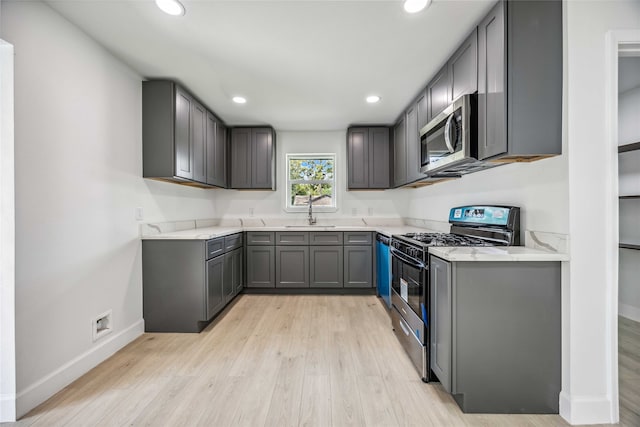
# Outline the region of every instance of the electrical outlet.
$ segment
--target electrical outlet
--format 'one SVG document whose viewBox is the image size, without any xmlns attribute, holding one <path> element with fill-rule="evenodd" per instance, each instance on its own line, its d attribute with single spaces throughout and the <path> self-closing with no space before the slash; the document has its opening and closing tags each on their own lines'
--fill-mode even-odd
<svg viewBox="0 0 640 427">
<path fill-rule="evenodd" d="M 352 208 L 352 216 L 357 216 L 358 214 L 358 209 L 356 208 Z"/>
<path fill-rule="evenodd" d="M 108 311 L 100 315 L 93 319 L 92 324 L 92 333 L 93 341 L 96 341 L 106 335 L 112 332 L 112 310 L 108 310 Z"/>
<path fill-rule="evenodd" d="M 142 207 L 136 207 L 135 210 L 135 219 L 138 221 L 142 221 L 144 218 L 144 212 Z"/>
<path fill-rule="evenodd" d="M 368 209 L 368 216 L 373 216 L 373 209 L 374 208 L 370 207 Z"/>
<path fill-rule="evenodd" d="M 254 208 L 249 208 L 249 216 L 252 217 L 254 216 Z"/>
</svg>

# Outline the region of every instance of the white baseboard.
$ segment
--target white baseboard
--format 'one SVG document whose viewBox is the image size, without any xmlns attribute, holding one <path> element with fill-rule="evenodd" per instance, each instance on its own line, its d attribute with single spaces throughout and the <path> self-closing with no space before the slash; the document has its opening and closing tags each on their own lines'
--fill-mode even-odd
<svg viewBox="0 0 640 427">
<path fill-rule="evenodd" d="M 573 425 L 598 424 L 606 424 L 613 423 L 612 404 L 611 399 L 605 396 L 571 396 L 564 392 L 560 392 L 559 413 L 566 421 Z"/>
<path fill-rule="evenodd" d="M 625 304 L 619 304 L 619 315 L 637 322 L 640 322 L 640 308 L 633 306 Z"/>
<path fill-rule="evenodd" d="M 16 398 L 15 394 L 2 394 L 0 397 L 0 423 L 7 422 L 12 422 L 16 420 Z"/>
<path fill-rule="evenodd" d="M 144 333 L 144 320 L 141 319 L 122 331 L 107 338 L 101 343 L 87 351 L 18 393 L 16 399 L 16 415 L 20 418 L 34 408 L 111 356 L 120 349 Z"/>
</svg>

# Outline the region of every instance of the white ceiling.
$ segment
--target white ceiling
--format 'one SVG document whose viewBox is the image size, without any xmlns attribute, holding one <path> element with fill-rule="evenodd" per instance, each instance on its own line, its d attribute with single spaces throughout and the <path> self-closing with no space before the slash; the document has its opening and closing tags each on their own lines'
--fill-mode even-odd
<svg viewBox="0 0 640 427">
<path fill-rule="evenodd" d="M 405 14 L 401 1 L 264 0 L 260 1 L 184 0 L 186 16 L 172 17 L 161 12 L 152 0 L 48 0 L 50 5 L 146 78 L 168 78 L 178 80 L 230 125 L 269 124 L 280 130 L 341 130 L 352 124 L 392 123 L 476 24 L 488 11 L 495 0 L 449 1 L 437 0 L 426 10 L 414 15 Z M 379 94 L 383 100 L 377 105 L 365 104 L 364 97 L 370 94 Z M 235 94 L 248 98 L 247 104 L 237 105 L 230 101 Z"/>
</svg>

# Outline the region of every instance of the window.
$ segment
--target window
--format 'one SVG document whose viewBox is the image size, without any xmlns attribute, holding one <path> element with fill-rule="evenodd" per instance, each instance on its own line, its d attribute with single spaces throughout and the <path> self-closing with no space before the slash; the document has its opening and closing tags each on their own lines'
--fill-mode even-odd
<svg viewBox="0 0 640 427">
<path fill-rule="evenodd" d="M 306 211 L 309 206 L 310 195 L 314 211 L 337 211 L 335 192 L 335 154 L 287 154 L 287 178 L 286 211 Z"/>
</svg>

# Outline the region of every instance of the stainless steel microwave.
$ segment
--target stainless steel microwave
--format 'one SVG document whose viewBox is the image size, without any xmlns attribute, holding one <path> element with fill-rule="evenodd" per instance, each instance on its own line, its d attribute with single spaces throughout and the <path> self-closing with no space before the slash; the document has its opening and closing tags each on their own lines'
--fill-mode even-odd
<svg viewBox="0 0 640 427">
<path fill-rule="evenodd" d="M 477 154 L 476 139 L 477 125 L 476 100 L 475 95 L 463 95 L 457 99 L 442 112 L 435 117 L 425 126 L 420 130 L 421 146 L 421 172 L 430 175 L 444 172 L 448 173 L 461 172 L 473 164 L 477 164 Z"/>
</svg>

